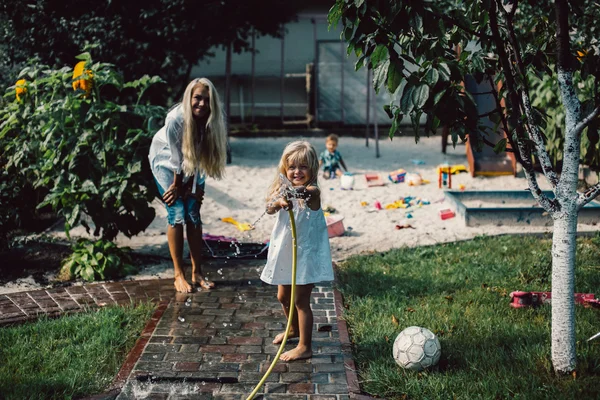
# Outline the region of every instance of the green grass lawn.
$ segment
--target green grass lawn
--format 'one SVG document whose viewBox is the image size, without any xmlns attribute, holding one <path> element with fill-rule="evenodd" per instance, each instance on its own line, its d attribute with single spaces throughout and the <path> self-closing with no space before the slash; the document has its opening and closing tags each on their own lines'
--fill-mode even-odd
<svg viewBox="0 0 600 400">
<path fill-rule="evenodd" d="M 369 394 L 393 399 L 600 399 L 600 340 L 587 343 L 587 339 L 600 330 L 600 310 L 576 306 L 576 320 L 578 365 L 576 377 L 557 378 L 553 372 L 550 357 L 551 308 L 548 304 L 538 308 L 516 309 L 509 306 L 509 293 L 516 290 L 533 291 L 551 291 L 551 239 L 528 236 L 503 236 L 479 238 L 463 242 L 416 248 L 403 248 L 380 254 L 353 257 L 339 267 L 339 286 L 347 307 L 343 316 L 349 326 L 362 389 Z M 413 325 L 425 327 L 437 334 L 443 348 L 439 364 L 431 370 L 419 373 L 405 370 L 397 366 L 392 356 L 392 345 L 400 330 Z M 592 238 L 579 238 L 577 244 L 576 291 L 594 293 L 600 298 L 600 234 Z"/>
<path fill-rule="evenodd" d="M 111 307 L 54 319 L 43 318 L 35 322 L 13 327 L 0 328 L 0 399 L 68 399 L 102 392 L 112 381 L 152 313 L 155 306 L 148 304 L 143 304 L 136 307 Z"/>
</svg>

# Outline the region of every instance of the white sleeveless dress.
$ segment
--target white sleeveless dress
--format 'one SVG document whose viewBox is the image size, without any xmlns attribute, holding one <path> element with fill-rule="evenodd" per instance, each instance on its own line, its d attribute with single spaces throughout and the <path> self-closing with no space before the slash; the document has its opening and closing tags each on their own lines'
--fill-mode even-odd
<svg viewBox="0 0 600 400">
<path fill-rule="evenodd" d="M 298 200 L 292 200 L 296 225 L 297 247 L 297 261 L 296 284 L 303 285 L 334 280 L 330 247 L 325 217 L 321 208 L 313 212 L 308 206 L 299 207 Z M 291 285 L 292 277 L 292 238 L 289 212 L 281 209 L 277 214 L 277 219 L 271 234 L 267 262 L 260 279 L 269 284 L 278 285 Z"/>
</svg>

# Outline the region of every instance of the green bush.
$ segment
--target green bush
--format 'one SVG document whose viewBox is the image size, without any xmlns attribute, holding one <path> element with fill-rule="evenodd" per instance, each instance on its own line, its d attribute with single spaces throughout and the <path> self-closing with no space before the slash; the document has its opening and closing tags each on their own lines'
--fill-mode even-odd
<svg viewBox="0 0 600 400">
<path fill-rule="evenodd" d="M 99 279 L 103 280 L 120 278 L 136 271 L 136 269 L 131 263 L 132 261 L 129 252 L 130 248 L 119 248 L 114 242 L 103 240 L 91 241 L 87 239 L 80 239 L 73 246 L 73 253 L 63 261 L 61 275 L 65 278 L 82 278 L 87 281 L 93 281 Z"/>
<path fill-rule="evenodd" d="M 530 73 L 530 79 L 532 86 L 532 105 L 539 110 L 539 117 L 543 115 L 545 122 L 540 121 L 546 138 L 546 147 L 555 165 L 561 165 L 563 157 L 565 122 L 565 113 L 560 98 L 560 93 L 556 75 L 546 75 L 542 78 Z M 585 130 L 581 137 L 581 163 L 586 164 L 596 171 L 600 171 L 600 144 L 598 132 L 600 121 L 596 118 Z M 594 83 L 594 76 L 590 75 L 584 80 L 578 71 L 574 76 L 575 85 L 579 88 L 580 100 L 593 99 Z M 590 102 L 582 102 L 582 115 L 586 115 L 593 109 L 594 104 Z"/>
<path fill-rule="evenodd" d="M 76 57 L 85 63 L 83 75 L 73 76 L 73 67 L 53 69 L 32 61 L 19 75 L 16 80 L 26 79 L 25 88 L 17 97 L 16 93 L 23 85 L 9 86 L 0 107 L 0 163 L 3 169 L 0 185 L 9 198 L 1 197 L 0 212 L 7 213 L 5 204 L 16 203 L 24 210 L 51 206 L 58 215 L 64 216 L 66 233 L 80 222 L 89 231 L 90 227 L 81 219 L 82 213 L 90 217 L 95 228 L 94 235 L 112 241 L 120 232 L 130 237 L 144 230 L 154 218 L 154 209 L 149 205 L 156 193 L 147 159 L 148 150 L 153 136 L 152 121 L 164 118 L 165 108 L 143 103 L 144 92 L 152 85 L 165 82 L 160 78 L 145 76 L 135 81 L 125 82 L 112 64 L 93 63 L 89 52 Z M 16 221 L 18 216 L 6 214 L 0 220 Z M 89 85 L 81 85 L 82 80 L 91 80 L 91 91 L 87 92 Z M 23 194 L 34 191 L 37 196 Z"/>
</svg>

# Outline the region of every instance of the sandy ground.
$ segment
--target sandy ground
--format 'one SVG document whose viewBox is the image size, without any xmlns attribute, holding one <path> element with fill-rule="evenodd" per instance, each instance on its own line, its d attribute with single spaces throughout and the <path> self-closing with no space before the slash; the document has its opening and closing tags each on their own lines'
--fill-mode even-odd
<svg viewBox="0 0 600 400">
<path fill-rule="evenodd" d="M 380 157 L 376 157 L 375 142 L 371 139 L 367 148 L 364 138 L 341 137 L 338 147 L 350 171 L 354 173 L 355 181 L 353 190 L 340 190 L 340 179 L 328 180 L 319 179 L 322 195 L 322 206 L 335 208 L 335 216 L 342 216 L 346 231 L 344 235 L 330 239 L 333 260 L 339 261 L 356 254 L 384 251 L 403 246 L 421 246 L 467 239 L 480 235 L 532 232 L 550 232 L 552 227 L 512 226 L 489 225 L 476 227 L 467 227 L 463 219 L 458 217 L 441 221 L 439 210 L 451 207 L 437 183 L 437 166 L 445 162 L 451 165 L 468 165 L 464 145 L 449 146 L 446 156 L 441 153 L 441 138 L 437 137 L 423 138 L 416 144 L 413 137 L 398 137 L 391 141 L 386 138 L 379 142 Z M 264 215 L 266 190 L 275 177 L 277 164 L 284 146 L 292 140 L 305 139 L 313 143 L 319 152 L 325 148 L 324 138 L 276 137 L 258 139 L 232 138 L 231 143 L 233 163 L 226 167 L 226 177 L 220 181 L 207 179 L 205 200 L 202 209 L 204 233 L 234 237 L 243 242 L 263 242 L 268 239 L 275 220 L 274 216 Z M 118 243 L 139 251 L 163 256 L 164 262 L 149 266 L 131 279 L 146 279 L 150 277 L 172 277 L 172 271 L 166 241 L 166 212 L 161 204 L 156 200 L 157 217 L 144 233 L 133 238 L 118 237 Z M 527 181 L 522 177 L 505 176 L 472 178 L 468 172 L 452 176 L 452 186 L 454 190 L 463 184 L 466 190 L 527 190 Z M 411 187 L 405 183 L 392 183 L 387 178 L 389 173 L 400 168 L 419 174 L 431 183 Z M 375 210 L 374 203 L 378 200 L 383 207 L 409 195 L 431 203 L 421 207 Z M 36 284 L 26 280 L 0 287 L 0 293 L 32 289 Z M 385 182 L 385 186 L 367 187 L 364 173 L 379 173 Z M 227 217 L 256 225 L 254 230 L 242 232 L 232 224 L 221 221 Z M 579 225 L 579 231 L 596 231 L 600 229 L 598 225 Z M 72 236 L 87 236 L 83 228 L 79 227 L 70 232 Z M 548 188 L 545 178 L 540 175 L 539 184 L 544 189 Z M 51 234 L 64 237 L 59 226 Z M 408 225 L 413 227 L 397 230 L 395 225 Z M 361 202 L 369 203 L 362 207 Z"/>
</svg>

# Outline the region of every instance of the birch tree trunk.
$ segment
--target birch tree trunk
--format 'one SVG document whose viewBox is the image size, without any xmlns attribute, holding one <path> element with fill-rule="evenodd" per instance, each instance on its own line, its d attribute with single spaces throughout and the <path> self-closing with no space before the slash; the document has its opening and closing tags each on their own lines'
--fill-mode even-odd
<svg viewBox="0 0 600 400">
<path fill-rule="evenodd" d="M 573 371 L 576 365 L 574 283 L 575 274 L 574 270 L 576 254 L 577 209 L 563 211 L 555 217 L 554 222 L 552 253 L 552 309 L 551 352 L 554 369 L 557 373 L 565 374 Z"/>
<path fill-rule="evenodd" d="M 565 110 L 565 140 L 563 154 L 563 165 L 559 182 L 554 191 L 561 208 L 553 213 L 554 225 L 552 256 L 552 322 L 551 345 L 552 360 L 555 372 L 559 374 L 571 373 L 576 367 L 576 347 L 574 287 L 575 275 L 576 246 L 578 206 L 577 201 L 578 197 L 577 186 L 581 139 L 580 132 L 577 126 L 581 119 L 581 105 L 574 88 L 572 72 L 564 69 L 560 63 L 557 68 L 557 74 L 562 100 Z"/>
</svg>

